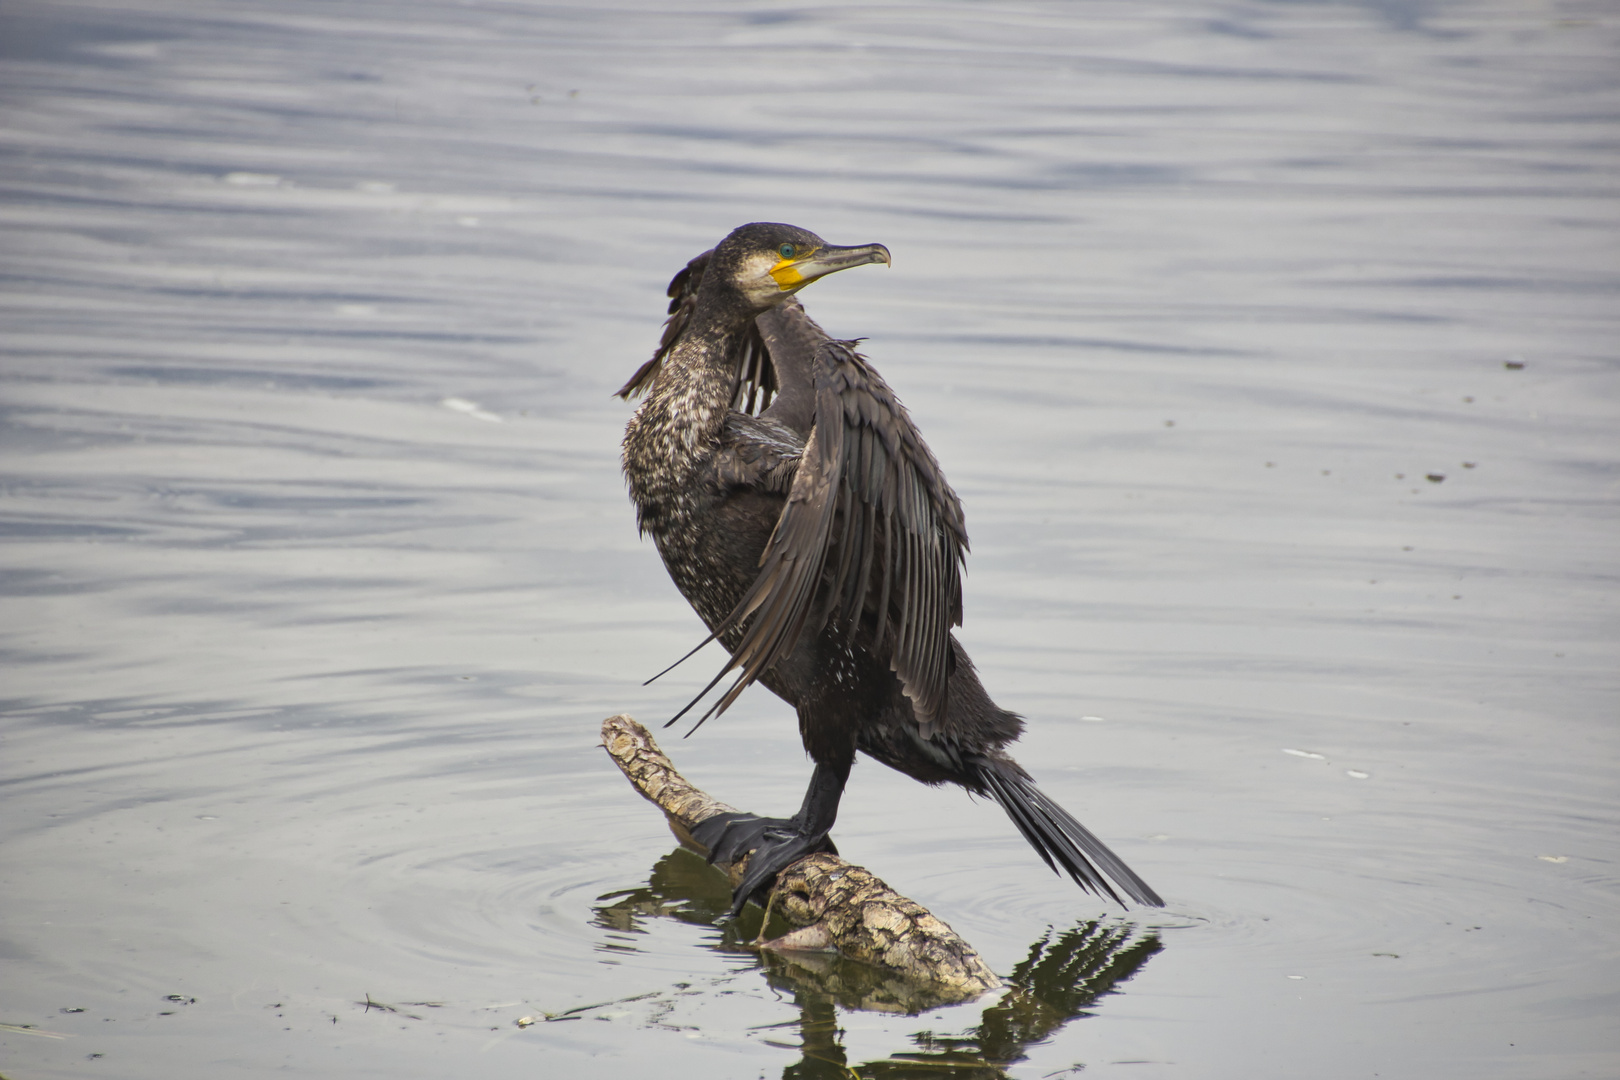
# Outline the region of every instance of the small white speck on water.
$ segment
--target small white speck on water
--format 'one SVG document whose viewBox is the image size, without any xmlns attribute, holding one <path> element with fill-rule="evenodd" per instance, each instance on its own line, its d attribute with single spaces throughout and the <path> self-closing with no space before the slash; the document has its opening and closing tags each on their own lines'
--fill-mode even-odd
<svg viewBox="0 0 1620 1080">
<path fill-rule="evenodd" d="M 1283 748 L 1281 752 L 1294 756 L 1315 760 L 1324 761 L 1328 760 L 1325 756 L 1317 753 L 1299 749 L 1291 748 Z"/>
<path fill-rule="evenodd" d="M 1360 779 L 1366 779 L 1370 778 L 1370 774 L 1364 771 L 1355 769 L 1347 769 L 1346 774 L 1349 778 Z"/>
<path fill-rule="evenodd" d="M 484 409 L 476 403 L 468 400 L 456 397 L 442 399 L 441 404 L 445 407 L 488 422 L 502 422 L 502 418 L 498 415 Z"/>
</svg>

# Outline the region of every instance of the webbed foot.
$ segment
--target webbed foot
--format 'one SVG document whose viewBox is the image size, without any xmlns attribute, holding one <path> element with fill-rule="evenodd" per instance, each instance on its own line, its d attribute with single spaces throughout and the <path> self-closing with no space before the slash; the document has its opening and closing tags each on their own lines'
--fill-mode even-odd
<svg viewBox="0 0 1620 1080">
<path fill-rule="evenodd" d="M 725 813 L 707 819 L 690 829 L 694 840 L 708 849 L 708 862 L 734 863 L 752 851 L 745 874 L 733 893 L 732 917 L 736 917 L 755 893 L 767 887 L 779 872 L 806 855 L 823 851 L 836 853 L 836 847 L 825 832 L 818 834 L 803 831 L 798 818 L 765 818 L 745 813 Z"/>
</svg>

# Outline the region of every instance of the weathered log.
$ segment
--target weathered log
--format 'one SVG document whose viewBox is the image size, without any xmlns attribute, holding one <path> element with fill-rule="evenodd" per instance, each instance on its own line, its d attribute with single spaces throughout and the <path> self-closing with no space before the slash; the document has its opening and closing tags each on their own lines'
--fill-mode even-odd
<svg viewBox="0 0 1620 1080">
<path fill-rule="evenodd" d="M 895 892 L 869 871 L 825 852 L 804 857 L 778 875 L 769 906 L 797 928 L 760 947 L 783 954 L 834 951 L 927 987 L 929 997 L 941 1001 L 968 1001 L 1003 985 L 974 949 L 941 920 L 914 901 Z M 663 811 L 680 841 L 708 854 L 690 835 L 691 828 L 712 815 L 737 811 L 692 786 L 675 769 L 647 729 L 623 713 L 603 721 L 603 746 L 635 788 Z M 733 864 L 718 864 L 736 885 L 746 869 L 747 857 Z"/>
</svg>

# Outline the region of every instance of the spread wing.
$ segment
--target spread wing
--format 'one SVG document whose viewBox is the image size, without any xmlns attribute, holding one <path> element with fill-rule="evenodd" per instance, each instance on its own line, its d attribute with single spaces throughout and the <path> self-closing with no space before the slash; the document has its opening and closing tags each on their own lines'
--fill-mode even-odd
<svg viewBox="0 0 1620 1080">
<path fill-rule="evenodd" d="M 660 343 L 652 358 L 641 365 L 614 396 L 627 399 L 648 392 L 656 379 L 664 359 L 685 331 L 696 304 L 697 293 L 713 250 L 693 258 L 671 281 L 667 289 L 670 300 L 668 315 Z M 732 408 L 751 415 L 768 406 L 777 389 L 777 379 L 759 328 L 751 323 L 747 330 L 732 346 L 736 354 L 736 368 Z"/>
<path fill-rule="evenodd" d="M 940 729 L 946 713 L 946 685 L 953 663 L 949 631 L 961 622 L 960 568 L 967 541 L 960 504 L 906 412 L 882 378 L 848 342 L 826 340 L 816 349 L 813 362 L 814 423 L 799 459 L 784 509 L 762 556 L 759 577 L 731 614 L 715 630 L 715 637 L 741 627 L 743 635 L 730 660 L 703 694 L 734 670 L 738 678 L 702 719 L 725 710 L 747 686 L 794 649 L 805 633 L 819 634 L 831 623 L 868 649 L 886 657 L 910 700 L 924 737 Z"/>
</svg>

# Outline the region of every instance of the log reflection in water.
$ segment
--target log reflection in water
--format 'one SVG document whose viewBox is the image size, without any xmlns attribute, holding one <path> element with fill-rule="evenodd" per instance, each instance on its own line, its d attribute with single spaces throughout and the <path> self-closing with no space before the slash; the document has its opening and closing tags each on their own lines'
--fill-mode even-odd
<svg viewBox="0 0 1620 1080">
<path fill-rule="evenodd" d="M 721 935 L 713 947 L 724 953 L 755 953 L 768 984 L 791 995 L 801 1014 L 782 1028 L 798 1027 L 802 1058 L 784 1070 L 784 1080 L 857 1076 L 893 1080 L 947 1075 L 978 1080 L 1006 1077 L 1004 1067 L 1025 1059 L 1027 1047 L 1048 1038 L 1072 1020 L 1088 1015 L 1092 1005 L 1138 972 L 1162 946 L 1157 936 L 1123 922 L 1088 920 L 1060 933 L 1048 927 L 1006 979 L 1008 988 L 982 1011 L 979 1023 L 957 1034 L 920 1031 L 911 1036 L 917 1050 L 854 1065 L 848 1063 L 837 1018 L 837 1008 L 915 1014 L 943 1004 L 922 987 L 910 985 L 879 969 L 829 953 L 763 953 L 750 945 L 759 934 L 761 911 L 752 907 L 740 920 L 722 921 L 731 900 L 729 879 L 688 849 L 676 848 L 657 862 L 645 886 L 603 896 L 594 923 L 617 936 L 638 932 L 640 922 L 656 916 L 716 928 Z M 604 950 L 622 947 L 607 941 Z"/>
</svg>

